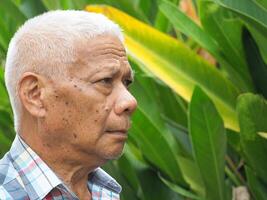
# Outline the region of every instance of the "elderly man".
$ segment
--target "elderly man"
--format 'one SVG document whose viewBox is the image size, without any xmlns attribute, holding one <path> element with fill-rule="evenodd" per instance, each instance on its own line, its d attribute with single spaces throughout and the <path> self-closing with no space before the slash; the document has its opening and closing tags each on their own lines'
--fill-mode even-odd
<svg viewBox="0 0 267 200">
<path fill-rule="evenodd" d="M 121 188 L 118 183 L 99 167 L 109 160 L 117 158 L 121 155 L 130 125 L 129 117 L 135 109 L 137 104 L 135 99 L 128 90 L 128 86 L 132 82 L 133 76 L 122 42 L 123 38 L 120 28 L 115 24 L 102 15 L 83 11 L 52 11 L 28 20 L 17 32 L 10 42 L 7 56 L 5 72 L 5 80 L 14 114 L 15 129 L 17 134 L 10 150 L 0 162 L 0 200 L 13 199 L 17 200 L 58 199 L 70 199 L 97 200 L 118 199 Z"/>
</svg>

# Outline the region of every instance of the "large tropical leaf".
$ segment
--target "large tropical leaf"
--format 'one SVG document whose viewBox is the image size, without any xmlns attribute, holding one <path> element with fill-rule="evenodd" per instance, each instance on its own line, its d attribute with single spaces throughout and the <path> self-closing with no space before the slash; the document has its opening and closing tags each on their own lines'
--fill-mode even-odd
<svg viewBox="0 0 267 200">
<path fill-rule="evenodd" d="M 190 50 L 182 43 L 168 36 L 116 9 L 106 6 L 89 6 L 85 9 L 89 11 L 99 12 L 103 13 L 111 19 L 118 23 L 124 30 L 127 49 L 130 55 L 144 64 L 147 69 L 163 81 L 176 92 L 189 102 L 195 85 L 199 85 L 211 97 L 220 113 L 221 113 L 225 121 L 226 126 L 236 130 L 238 130 L 238 126 L 236 118 L 235 107 L 236 98 L 239 93 L 238 89 L 227 79 L 223 77 L 221 73 L 207 62 Z"/>
<path fill-rule="evenodd" d="M 11 145 L 12 141 L 13 140 L 8 139 L 2 131 L 0 128 L 0 139 L 1 143 L 0 152 L 0 158 L 4 156 L 4 155 L 9 149 Z"/>
<path fill-rule="evenodd" d="M 175 192 L 182 195 L 182 196 L 187 197 L 194 200 L 203 200 L 202 198 L 193 193 L 189 191 L 184 189 L 184 188 L 179 187 L 179 186 L 172 183 L 167 180 L 159 175 L 160 179 L 170 188 Z"/>
<path fill-rule="evenodd" d="M 150 161 L 154 165 L 158 168 L 166 175 L 170 178 L 170 180 L 184 187 L 188 187 L 184 179 L 179 166 L 177 162 L 176 156 L 168 143 L 162 134 L 161 130 L 158 130 L 157 127 L 141 110 L 137 109 L 137 110 L 133 116 L 133 125 L 130 132 L 130 137 L 134 139 L 143 153 L 146 159 Z"/>
<path fill-rule="evenodd" d="M 240 1 L 232 0 L 212 0 L 222 6 L 238 13 L 249 18 L 254 21 L 254 22 L 259 24 L 265 28 L 266 30 L 267 28 L 267 15 L 266 8 L 265 8 L 260 4 L 255 1 L 249 0 L 242 0 L 242 4 Z"/>
<path fill-rule="evenodd" d="M 198 0 L 199 15 L 201 20 L 201 23 L 205 31 L 210 34 L 220 47 L 220 57 L 216 56 L 216 57 L 220 62 L 223 58 L 227 64 L 221 63 L 223 68 L 228 71 L 228 76 L 244 91 L 253 91 L 253 86 L 252 82 L 245 59 L 242 43 L 242 29 L 243 23 L 235 16 L 228 10 L 208 0 Z"/>
<path fill-rule="evenodd" d="M 262 58 L 258 47 L 256 43 L 247 29 L 244 29 L 243 32 L 242 37 L 245 51 L 248 65 L 249 65 L 249 69 L 251 74 L 252 79 L 255 85 L 255 87 L 258 93 L 262 94 L 266 99 L 267 97 L 267 66 L 264 62 Z"/>
<path fill-rule="evenodd" d="M 242 47 L 240 37 L 240 30 L 238 31 L 239 35 L 233 34 L 233 30 L 240 29 L 242 27 L 234 25 L 230 27 L 232 32 L 230 35 L 225 29 L 226 27 L 220 23 L 227 20 L 217 19 L 217 22 L 213 19 L 217 15 L 222 18 L 221 12 L 219 15 L 216 13 L 218 9 L 214 9 L 214 5 L 211 13 L 209 13 L 209 2 L 204 1 L 200 0 L 199 5 L 200 14 L 205 30 L 203 29 L 184 13 L 174 5 L 166 1 L 162 1 L 160 5 L 160 9 L 167 17 L 172 23 L 174 27 L 189 37 L 190 37 L 214 56 L 220 64 L 223 70 L 226 70 L 227 76 L 237 87 L 243 91 L 252 90 L 251 81 L 248 75 L 246 66 L 243 57 L 239 55 L 242 49 L 240 50 Z M 233 46 L 235 51 L 229 51 L 229 49 L 232 50 Z M 245 76 L 244 78 L 243 71 L 245 71 L 246 78 Z M 207 19 L 208 15 L 211 19 Z M 226 23 L 229 23 L 229 18 Z M 236 53 L 238 57 L 234 56 Z M 210 37 L 214 35 L 214 38 Z M 231 38 L 234 36 L 236 38 Z"/>
<path fill-rule="evenodd" d="M 240 135 L 242 151 L 243 151 L 245 155 L 245 159 L 250 168 L 254 171 L 256 175 L 262 179 L 266 185 L 267 181 L 267 171 L 265 170 L 267 167 L 267 153 L 266 155 L 267 149 L 267 139 L 262 137 L 267 131 L 267 103 L 265 99 L 257 95 L 251 94 L 242 94 L 238 99 L 237 109 L 240 126 L 241 135 Z"/>
<path fill-rule="evenodd" d="M 154 24 L 154 27 L 163 32 L 169 32 L 170 30 L 170 26 L 171 28 L 169 20 L 167 19 L 165 14 L 161 12 L 163 11 L 160 9 L 157 13 Z M 174 5 L 178 5 L 180 1 L 178 0 L 168 0 L 168 2 L 172 2 Z M 160 5 L 162 1 L 163 0 L 158 0 L 158 4 Z"/>
<path fill-rule="evenodd" d="M 20 10 L 19 6 L 12 1 L 8 0 L 7 0 L 0 1 L 0 49 L 3 50 L 3 53 L 6 54 L 9 42 L 12 36 L 20 25 L 27 19 L 26 15 Z"/>
<path fill-rule="evenodd" d="M 267 195 L 267 190 L 264 183 L 256 176 L 255 172 L 248 167 L 246 167 L 246 173 L 248 181 L 248 184 L 250 188 L 252 194 L 256 200 L 265 200 Z"/>
<path fill-rule="evenodd" d="M 188 16 L 183 12 L 175 5 L 167 1 L 162 0 L 160 5 L 159 7 L 162 12 L 170 21 L 174 26 L 177 29 L 186 35 L 190 37 L 191 37 L 203 47 L 206 49 L 214 55 L 218 54 L 219 52 L 219 48 L 216 42 L 200 27 Z"/>
<path fill-rule="evenodd" d="M 190 133 L 195 159 L 199 167 L 204 183 L 206 187 L 206 194 L 205 199 L 210 200 L 225 200 L 226 189 L 224 181 L 224 172 L 225 164 L 224 159 L 226 152 L 226 135 L 222 120 L 210 99 L 208 97 L 200 88 L 196 87 L 193 94 L 189 109 L 189 125 Z"/>
<path fill-rule="evenodd" d="M 7 14 L 15 20 L 16 20 L 18 24 L 22 24 L 27 18 L 25 14 L 19 9 L 18 5 L 17 5 L 11 1 L 9 0 L 1 0 L 0 3 L 0 8 L 1 8 L 8 11 L 8 14 L 6 11 L 6 15 Z"/>
</svg>

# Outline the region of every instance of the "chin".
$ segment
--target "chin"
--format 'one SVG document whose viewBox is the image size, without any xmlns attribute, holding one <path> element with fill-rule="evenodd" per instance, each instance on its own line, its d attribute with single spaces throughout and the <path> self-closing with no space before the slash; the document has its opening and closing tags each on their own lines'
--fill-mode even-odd
<svg viewBox="0 0 267 200">
<path fill-rule="evenodd" d="M 111 160 L 118 159 L 123 153 L 123 147 L 121 148 L 114 149 L 112 150 L 113 151 L 103 152 L 102 157 L 107 160 Z"/>
</svg>

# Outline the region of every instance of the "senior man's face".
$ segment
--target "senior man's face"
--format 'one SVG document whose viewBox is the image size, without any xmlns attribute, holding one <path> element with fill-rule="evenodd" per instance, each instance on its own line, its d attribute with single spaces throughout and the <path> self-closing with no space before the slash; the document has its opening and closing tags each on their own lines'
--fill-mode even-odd
<svg viewBox="0 0 267 200">
<path fill-rule="evenodd" d="M 47 115 L 45 119 L 45 127 L 50 135 L 50 142 L 58 144 L 62 146 L 62 151 L 66 146 L 66 151 L 82 153 L 79 155 L 92 155 L 104 159 L 112 159 L 117 157 L 121 154 L 125 142 L 127 138 L 127 131 L 130 127 L 130 116 L 137 106 L 137 102 L 127 89 L 132 80 L 132 72 L 122 43 L 115 36 L 106 35 L 100 36 L 88 41 L 81 41 L 76 44 L 77 58 L 74 65 L 69 68 L 67 77 L 58 80 L 51 85 L 52 88 L 47 102 Z"/>
</svg>

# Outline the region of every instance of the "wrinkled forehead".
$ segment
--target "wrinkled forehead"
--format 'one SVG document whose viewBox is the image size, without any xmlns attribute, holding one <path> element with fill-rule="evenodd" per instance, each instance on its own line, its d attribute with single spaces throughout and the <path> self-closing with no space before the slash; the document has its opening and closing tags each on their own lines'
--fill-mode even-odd
<svg viewBox="0 0 267 200">
<path fill-rule="evenodd" d="M 104 70 L 116 71 L 120 70 L 127 71 L 133 76 L 132 70 L 129 64 L 126 53 L 125 48 L 121 41 L 115 36 L 109 35 L 100 35 L 92 39 L 82 40 L 76 41 L 74 47 L 75 45 L 75 51 L 76 53 L 75 58 L 75 62 L 74 67 L 70 69 L 70 73 L 74 72 L 79 70 L 80 74 L 87 72 L 95 73 Z"/>
</svg>

